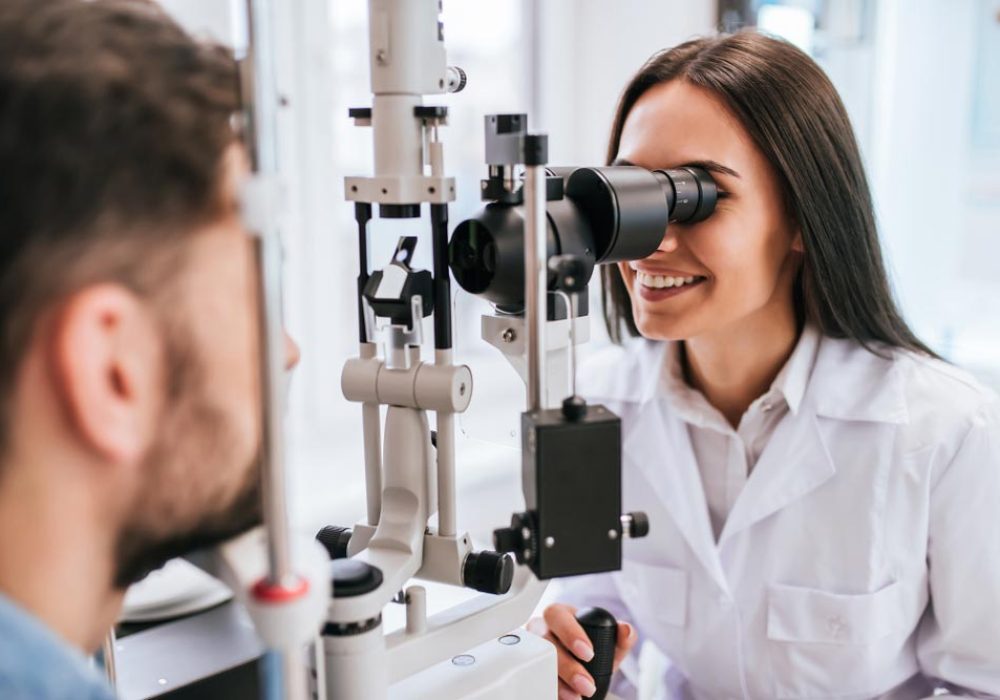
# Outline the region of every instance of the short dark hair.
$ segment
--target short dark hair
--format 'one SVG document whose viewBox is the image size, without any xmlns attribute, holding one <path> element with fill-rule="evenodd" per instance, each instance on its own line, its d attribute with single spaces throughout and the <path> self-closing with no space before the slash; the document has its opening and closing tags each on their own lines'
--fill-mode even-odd
<svg viewBox="0 0 1000 700">
<path fill-rule="evenodd" d="M 893 297 L 883 261 L 869 187 L 849 117 L 831 81 L 808 55 L 786 41 L 749 31 L 692 40 L 654 55 L 631 79 L 621 96 L 614 119 L 608 152 L 608 164 L 616 159 L 626 118 L 639 98 L 651 87 L 674 80 L 683 80 L 710 91 L 729 108 L 775 171 L 788 212 L 800 228 L 805 251 L 804 263 L 795 284 L 795 299 L 799 313 L 827 336 L 852 339 L 873 350 L 880 344 L 936 355 L 908 328 Z M 602 267 L 602 290 L 606 326 L 613 341 L 620 343 L 624 335 L 639 336 L 628 294 L 618 270 L 612 266 Z"/>
<path fill-rule="evenodd" d="M 84 284 L 115 279 L 141 292 L 149 291 L 151 269 L 162 252 L 178 246 L 188 233 L 222 215 L 224 154 L 237 137 L 230 124 L 239 102 L 236 64 L 230 53 L 220 46 L 192 39 L 153 2 L 142 0 L 4 0 L 0 12 L 0 451 L 5 447 L 11 387 L 40 311 L 63 295 Z"/>
</svg>

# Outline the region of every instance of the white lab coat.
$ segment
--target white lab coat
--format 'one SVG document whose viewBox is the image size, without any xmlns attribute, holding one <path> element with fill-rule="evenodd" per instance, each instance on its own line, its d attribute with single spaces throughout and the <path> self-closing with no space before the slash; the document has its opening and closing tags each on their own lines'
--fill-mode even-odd
<svg viewBox="0 0 1000 700">
<path fill-rule="evenodd" d="M 647 512 L 652 527 L 648 538 L 626 542 L 621 572 L 564 580 L 555 598 L 581 606 L 600 605 L 635 625 L 641 639 L 654 641 L 685 680 L 681 698 L 918 698 L 929 694 L 938 680 L 991 697 L 1000 694 L 1000 407 L 997 397 L 955 367 L 894 349 L 885 360 L 849 341 L 821 338 L 814 368 L 798 411 L 785 416 L 755 466 L 716 543 L 685 424 L 671 413 L 659 382 L 667 344 L 641 340 L 597 354 L 581 371 L 581 393 L 619 413 L 623 423 L 623 508 Z"/>
</svg>

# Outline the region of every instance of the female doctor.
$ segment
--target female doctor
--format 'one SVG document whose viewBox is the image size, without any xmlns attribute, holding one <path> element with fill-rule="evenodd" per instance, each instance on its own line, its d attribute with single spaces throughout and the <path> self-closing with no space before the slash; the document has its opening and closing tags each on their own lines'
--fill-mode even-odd
<svg viewBox="0 0 1000 700">
<path fill-rule="evenodd" d="M 651 640 L 669 659 L 677 698 L 923 698 L 941 687 L 973 697 L 1000 697 L 1000 409 L 997 398 L 964 373 L 942 361 L 909 330 L 893 301 L 881 256 L 868 185 L 848 117 L 831 83 L 811 59 L 788 43 L 750 33 L 691 41 L 654 56 L 627 85 L 615 117 L 608 160 L 653 169 L 697 165 L 709 170 L 721 190 L 715 213 L 701 224 L 671 225 L 657 251 L 646 259 L 604 271 L 605 314 L 612 338 L 642 336 L 598 356 L 581 374 L 588 399 L 605 404 L 623 418 L 624 509 L 646 511 L 652 524 L 649 538 L 628 542 L 621 572 L 572 579 L 533 627 L 557 646 L 561 699 L 590 695 L 595 687 L 581 664 L 594 653 L 572 614 L 578 606 L 600 605 L 620 619 L 618 662 L 641 640 Z M 632 673 L 630 656 L 613 690 L 622 694 Z"/>
</svg>

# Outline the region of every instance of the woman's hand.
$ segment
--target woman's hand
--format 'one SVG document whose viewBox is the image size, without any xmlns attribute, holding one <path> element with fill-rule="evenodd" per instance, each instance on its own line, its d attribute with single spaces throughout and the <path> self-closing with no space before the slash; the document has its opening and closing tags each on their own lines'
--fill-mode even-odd
<svg viewBox="0 0 1000 700">
<path fill-rule="evenodd" d="M 549 640 L 556 647 L 558 659 L 559 691 L 559 700 L 577 700 L 581 697 L 590 697 L 596 689 L 593 679 L 586 671 L 581 661 L 590 661 L 594 654 L 592 645 L 584 630 L 575 619 L 576 607 L 564 604 L 552 604 L 544 610 L 543 618 L 534 618 L 527 625 L 528 630 Z M 627 623 L 619 622 L 613 668 L 617 670 L 621 662 L 634 645 L 637 639 L 634 629 Z"/>
</svg>

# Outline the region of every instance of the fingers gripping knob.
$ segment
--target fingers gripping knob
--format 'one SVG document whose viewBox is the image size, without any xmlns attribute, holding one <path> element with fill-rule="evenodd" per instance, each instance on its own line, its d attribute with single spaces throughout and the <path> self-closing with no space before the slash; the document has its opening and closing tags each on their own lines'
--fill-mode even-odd
<svg viewBox="0 0 1000 700">
<path fill-rule="evenodd" d="M 602 608 L 594 607 L 579 611 L 576 616 L 577 621 L 585 631 L 593 646 L 594 656 L 589 662 L 583 662 L 584 667 L 594 680 L 597 690 L 590 698 L 597 700 L 603 700 L 608 692 L 613 671 L 614 657 L 617 641 L 618 624 L 614 616 Z"/>
</svg>

